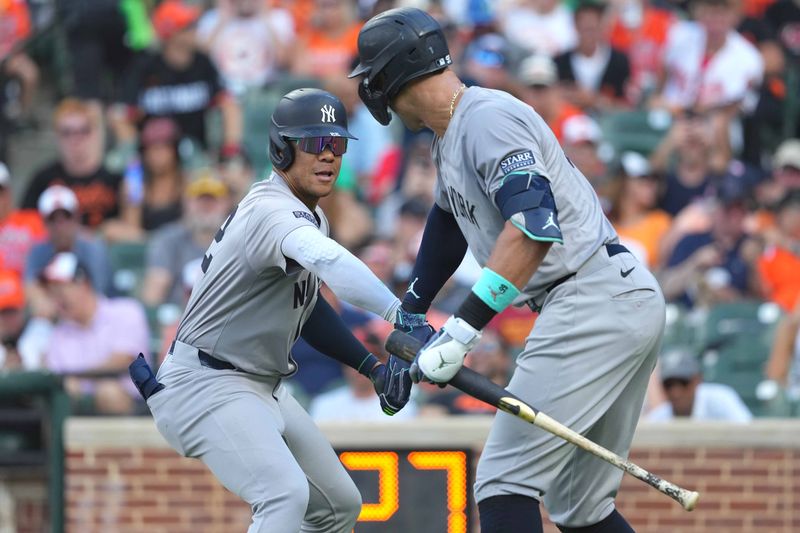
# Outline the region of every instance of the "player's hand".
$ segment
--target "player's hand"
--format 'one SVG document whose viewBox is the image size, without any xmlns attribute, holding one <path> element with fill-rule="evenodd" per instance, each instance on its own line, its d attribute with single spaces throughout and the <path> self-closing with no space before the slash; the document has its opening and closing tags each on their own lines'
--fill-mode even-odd
<svg viewBox="0 0 800 533">
<path fill-rule="evenodd" d="M 405 406 L 409 399 L 412 383 L 409 373 L 409 367 L 407 363 L 394 355 L 390 355 L 386 364 L 377 364 L 370 373 L 370 378 L 380 401 L 381 407 L 384 413 L 391 416 L 397 413 Z"/>
<path fill-rule="evenodd" d="M 461 318 L 451 316 L 437 334 L 431 337 L 418 353 L 410 369 L 411 379 L 416 383 L 422 380 L 426 380 L 436 383 L 445 383 L 451 380 L 461 368 L 466 354 L 481 339 L 481 332 L 474 328 Z"/>
<path fill-rule="evenodd" d="M 421 314 L 407 312 L 400 307 L 397 311 L 394 326 L 395 329 L 407 333 L 424 344 L 434 335 L 435 330 L 428 322 L 425 314 Z"/>
</svg>

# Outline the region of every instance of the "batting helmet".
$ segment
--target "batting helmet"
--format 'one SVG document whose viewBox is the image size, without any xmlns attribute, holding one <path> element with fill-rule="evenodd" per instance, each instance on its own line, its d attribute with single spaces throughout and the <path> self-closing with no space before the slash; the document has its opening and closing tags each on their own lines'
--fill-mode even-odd
<svg viewBox="0 0 800 533">
<path fill-rule="evenodd" d="M 364 76 L 359 87 L 359 95 L 377 121 L 387 126 L 391 119 L 388 110 L 389 103 L 407 83 L 422 76 L 443 70 L 452 64 L 445 36 L 438 22 L 426 12 L 416 8 L 398 8 L 386 11 L 369 20 L 360 31 L 358 39 L 359 63 L 348 77 Z"/>
<path fill-rule="evenodd" d="M 273 166 L 281 170 L 288 168 L 294 160 L 294 152 L 289 140 L 310 137 L 324 137 L 329 136 L 356 139 L 347 129 L 347 112 L 342 102 L 335 96 L 327 91 L 311 88 L 301 88 L 288 93 L 280 100 L 271 118 L 269 153 Z"/>
</svg>

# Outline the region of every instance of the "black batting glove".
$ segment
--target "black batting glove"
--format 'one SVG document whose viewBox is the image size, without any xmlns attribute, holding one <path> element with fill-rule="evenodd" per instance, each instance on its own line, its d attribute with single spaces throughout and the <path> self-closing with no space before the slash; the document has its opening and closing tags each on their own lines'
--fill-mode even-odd
<svg viewBox="0 0 800 533">
<path fill-rule="evenodd" d="M 374 367 L 369 375 L 380 401 L 381 407 L 385 414 L 392 416 L 401 410 L 407 403 L 409 399 L 412 385 L 408 363 L 391 354 L 386 364 L 380 364 Z"/>
</svg>

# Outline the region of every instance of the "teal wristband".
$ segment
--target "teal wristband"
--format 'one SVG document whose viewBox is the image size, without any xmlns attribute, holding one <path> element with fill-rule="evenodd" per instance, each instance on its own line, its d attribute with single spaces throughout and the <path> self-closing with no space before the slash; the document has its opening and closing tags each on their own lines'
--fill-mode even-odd
<svg viewBox="0 0 800 533">
<path fill-rule="evenodd" d="M 481 276 L 472 288 L 472 292 L 476 294 L 484 303 L 497 312 L 501 312 L 513 302 L 520 292 L 514 285 L 503 277 L 487 267 L 483 267 Z"/>
</svg>

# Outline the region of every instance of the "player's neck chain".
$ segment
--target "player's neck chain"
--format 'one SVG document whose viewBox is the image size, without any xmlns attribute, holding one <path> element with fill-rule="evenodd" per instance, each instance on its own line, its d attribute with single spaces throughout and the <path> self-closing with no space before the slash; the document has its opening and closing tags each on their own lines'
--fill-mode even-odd
<svg viewBox="0 0 800 533">
<path fill-rule="evenodd" d="M 449 118 L 452 118 L 454 111 L 456 101 L 460 95 L 466 87 L 466 85 L 462 83 L 458 89 L 454 93 L 451 99 L 450 106 L 449 114 Z"/>
</svg>

